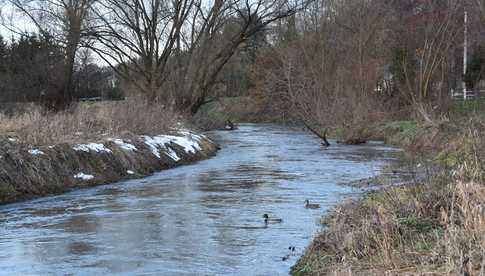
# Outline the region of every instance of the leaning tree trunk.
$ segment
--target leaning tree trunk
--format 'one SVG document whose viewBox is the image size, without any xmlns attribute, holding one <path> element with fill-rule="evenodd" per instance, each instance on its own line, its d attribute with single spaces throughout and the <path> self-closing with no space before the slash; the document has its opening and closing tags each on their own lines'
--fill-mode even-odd
<svg viewBox="0 0 485 276">
<path fill-rule="evenodd" d="M 190 106 L 189 109 L 191 115 L 195 115 L 199 110 L 206 102 L 205 92 L 201 92 L 201 95 L 198 95 L 193 101 Z"/>
<path fill-rule="evenodd" d="M 327 137 L 327 129 L 324 130 L 326 131 L 322 134 L 314 129 L 309 124 L 304 121 L 303 122 L 303 123 L 308 130 L 310 131 L 322 140 L 322 144 L 326 147 L 329 147 L 331 144 L 328 142 Z"/>
</svg>

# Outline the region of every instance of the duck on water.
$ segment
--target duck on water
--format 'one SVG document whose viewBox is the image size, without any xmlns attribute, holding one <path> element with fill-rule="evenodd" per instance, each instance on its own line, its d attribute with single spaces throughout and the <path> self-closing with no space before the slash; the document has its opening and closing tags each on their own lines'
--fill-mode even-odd
<svg viewBox="0 0 485 276">
<path fill-rule="evenodd" d="M 264 214 L 263 216 L 265 224 L 274 224 L 283 222 L 284 221 L 280 218 L 270 218 L 268 214 Z"/>
<path fill-rule="evenodd" d="M 318 209 L 320 208 L 320 204 L 312 203 L 309 202 L 309 200 L 305 200 L 305 204 L 304 207 L 308 209 Z"/>
</svg>

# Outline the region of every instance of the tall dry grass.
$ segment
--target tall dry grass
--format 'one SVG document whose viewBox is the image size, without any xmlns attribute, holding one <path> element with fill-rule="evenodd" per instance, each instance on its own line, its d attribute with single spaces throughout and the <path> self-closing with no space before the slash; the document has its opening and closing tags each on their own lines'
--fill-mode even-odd
<svg viewBox="0 0 485 276">
<path fill-rule="evenodd" d="M 484 173 L 485 161 L 485 126 L 484 121 L 474 119 L 463 125 L 448 145 L 436 158 L 442 167 L 441 173 L 429 176 L 425 181 L 402 187 L 389 187 L 369 194 L 360 200 L 341 205 L 325 219 L 326 226 L 307 251 L 293 271 L 295 275 L 485 275 L 485 177 Z"/>
<path fill-rule="evenodd" d="M 485 275 L 485 185 L 473 181 L 469 182 L 465 182 L 459 181 L 455 188 L 453 199 L 450 203 L 450 209 L 442 211 L 442 218 L 446 226 L 446 232 L 441 244 L 443 246 L 446 258 L 447 272 L 451 274 L 480 275 Z"/>
<path fill-rule="evenodd" d="M 170 131 L 179 122 L 183 121 L 182 117 L 172 110 L 165 108 L 160 105 L 148 103 L 142 100 L 128 100 L 126 101 L 112 102 L 80 103 L 66 111 L 55 113 L 48 112 L 39 107 L 33 107 L 21 114 L 7 115 L 0 113 L 0 132 L 4 135 L 17 138 L 23 142 L 33 145 L 39 145 L 93 141 L 106 137 L 124 137 L 143 134 L 158 134 Z"/>
</svg>

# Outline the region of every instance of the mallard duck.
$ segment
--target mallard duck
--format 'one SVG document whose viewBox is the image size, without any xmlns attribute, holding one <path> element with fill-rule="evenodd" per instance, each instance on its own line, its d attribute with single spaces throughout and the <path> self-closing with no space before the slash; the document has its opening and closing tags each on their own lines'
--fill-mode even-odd
<svg viewBox="0 0 485 276">
<path fill-rule="evenodd" d="M 227 120 L 224 127 L 225 130 L 233 130 L 237 129 L 237 127 L 232 121 L 228 120 Z"/>
<path fill-rule="evenodd" d="M 270 218 L 268 214 L 265 214 L 263 215 L 264 221 L 266 224 L 275 223 L 281 223 L 283 220 L 280 218 Z"/>
<path fill-rule="evenodd" d="M 318 204 L 310 203 L 309 200 L 305 200 L 305 204 L 304 207 L 308 209 L 318 209 L 320 208 L 320 204 Z"/>
</svg>

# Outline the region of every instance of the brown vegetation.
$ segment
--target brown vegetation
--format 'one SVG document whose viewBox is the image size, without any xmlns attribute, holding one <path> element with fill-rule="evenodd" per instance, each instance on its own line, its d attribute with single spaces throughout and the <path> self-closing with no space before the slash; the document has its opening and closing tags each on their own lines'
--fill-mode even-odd
<svg viewBox="0 0 485 276">
<path fill-rule="evenodd" d="M 94 141 L 111 137 L 132 137 L 136 135 L 152 135 L 164 133 L 168 133 L 179 124 L 185 123 L 183 117 L 169 109 L 158 105 L 149 104 L 143 100 L 131 99 L 133 100 L 96 103 L 84 103 L 73 106 L 69 109 L 61 112 L 52 112 L 46 111 L 40 106 L 31 105 L 25 112 L 12 115 L 0 114 L 0 130 L 3 135 L 18 139 L 22 142 L 33 146 L 44 145 L 53 145 L 61 143 L 68 143 Z"/>
<path fill-rule="evenodd" d="M 109 183 L 128 178 L 143 177 L 158 171 L 209 157 L 216 152 L 218 146 L 204 136 L 199 137 L 190 135 L 185 138 L 195 140 L 202 149 L 195 151 L 188 151 L 178 144 L 170 142 L 156 148 L 147 141 L 145 136 L 151 137 L 163 134 L 167 134 L 179 136 L 188 134 L 180 132 L 186 125 L 182 117 L 176 113 L 159 105 L 148 104 L 145 100 L 132 99 L 125 101 L 79 104 L 61 112 L 50 112 L 39 106 L 27 105 L 24 113 L 0 114 L 0 130 L 3 134 L 0 138 L 0 204 L 9 203 L 41 196 L 65 192 L 73 189 Z M 75 176 L 79 174 L 89 175 L 87 180 Z M 90 144 L 104 149 L 102 150 L 89 149 Z M 128 150 L 123 143 L 130 144 Z M 174 153 L 179 158 L 172 158 Z M 155 149 L 159 156 L 154 153 Z"/>
<path fill-rule="evenodd" d="M 258 85 L 256 92 L 272 111 L 280 112 L 291 120 L 305 123 L 317 131 L 332 127 L 343 127 L 347 130 L 359 125 L 368 124 L 374 113 L 390 113 L 399 106 L 390 102 L 400 102 L 396 98 L 375 92 L 376 84 L 382 79 L 383 69 L 391 58 L 392 49 L 384 44 L 392 44 L 392 37 L 388 30 L 393 18 L 390 12 L 392 6 L 379 1 L 356 2 L 352 1 L 315 1 L 305 12 L 286 20 L 282 27 L 280 44 L 271 50 L 261 50 L 254 69 L 254 77 Z"/>
<path fill-rule="evenodd" d="M 9 203 L 41 196 L 63 193 L 74 189 L 110 183 L 124 179 L 144 177 L 161 170 L 210 157 L 216 152 L 218 146 L 205 137 L 196 138 L 201 150 L 195 151 L 188 151 L 176 143 L 168 143 L 156 149 L 159 156 L 154 155 L 154 148 L 147 144 L 144 138 L 136 137 L 127 139 L 123 141 L 136 148 L 132 150 L 124 148 L 112 140 L 100 140 L 96 142 L 107 150 L 100 151 L 90 150 L 75 150 L 76 144 L 64 143 L 53 146 L 45 146 L 37 147 L 33 151 L 20 141 L 1 140 L 0 145 L 0 204 Z M 175 153 L 181 160 L 175 160 L 171 157 Z"/>
<path fill-rule="evenodd" d="M 469 73 L 463 70 L 464 11 L 470 13 L 470 48 L 483 45 L 484 1 L 403 0 L 389 1 L 321 0 L 299 1 L 264 0 L 251 1 L 153 0 L 68 0 L 8 0 L 16 9 L 2 18 L 5 26 L 23 36 L 17 42 L 5 43 L 0 41 L 0 79 L 11 85 L 0 88 L 17 100 L 25 90 L 35 95 L 32 99 L 40 101 L 45 97 L 53 113 L 35 107 L 22 114 L 0 115 L 0 129 L 5 135 L 19 140 L 0 145 L 1 201 L 12 201 L 21 197 L 65 190 L 77 185 L 91 185 L 91 182 L 77 183 L 72 178 L 73 173 L 81 169 L 101 175 L 99 182 L 117 179 L 133 166 L 142 173 L 174 164 L 153 157 L 137 135 L 169 132 L 181 119 L 178 112 L 191 116 L 199 112 L 200 117 L 188 118 L 209 128 L 231 119 L 231 111 L 253 106 L 259 116 L 280 122 L 302 123 L 325 141 L 327 132 L 337 130 L 343 142 L 357 144 L 376 134 L 369 127 L 375 127 L 387 142 L 396 142 L 415 152 L 437 151 L 435 158 L 446 169 L 424 181 L 403 187 L 389 187 L 337 208 L 327 220 L 328 225 L 293 271 L 297 274 L 317 274 L 354 271 L 369 274 L 435 273 L 440 274 L 484 274 L 484 190 L 483 121 L 455 121 L 450 92 L 460 90 L 466 72 L 472 89 L 482 79 L 485 60 L 478 50 Z M 71 106 L 75 92 L 85 81 L 85 91 L 91 88 L 89 50 L 112 69 L 104 72 L 99 89 L 116 88 L 122 77 L 124 93 L 134 89 L 144 100 Z M 114 150 L 112 155 L 74 152 L 70 143 L 101 141 L 111 137 L 131 138 L 142 154 L 135 156 Z M 17 11 L 37 27 L 38 39 L 15 27 Z M 204 114 L 202 106 L 229 95 L 237 101 L 228 103 L 231 107 L 210 107 Z M 35 156 L 27 151 L 36 146 L 46 154 Z M 234 89 L 252 98 L 248 102 L 229 90 Z M 213 120 L 216 108 L 221 115 Z M 5 24 L 9 16 L 13 24 Z M 10 174 L 17 169 L 21 174 Z"/>
<path fill-rule="evenodd" d="M 325 226 L 293 270 L 294 275 L 322 275 L 326 274 L 347 275 L 407 275 L 481 275 L 484 271 L 484 238 L 485 231 L 483 207 L 485 203 L 483 183 L 483 142 L 484 128 L 481 120 L 475 119 L 460 128 L 461 132 L 454 132 L 441 141 L 439 154 L 435 154 L 435 161 L 442 169 L 411 185 L 395 187 L 391 182 L 384 186 L 382 190 L 370 193 L 361 199 L 348 202 L 337 207 L 323 221 Z"/>
<path fill-rule="evenodd" d="M 46 89 L 43 98 L 51 109 L 56 110 L 67 108 L 75 98 L 74 77 L 79 70 L 80 49 L 87 49 L 95 53 L 98 59 L 109 66 L 115 72 L 117 77 L 126 81 L 152 102 L 162 102 L 166 105 L 175 105 L 179 111 L 195 114 L 203 104 L 212 101 L 224 67 L 242 47 L 250 48 L 251 39 L 264 32 L 268 26 L 305 8 L 308 1 L 281 1 L 277 0 L 239 1 L 217 1 L 186 0 L 168 1 L 154 0 L 132 1 L 106 0 L 56 0 L 40 1 L 9 0 L 0 2 L 2 25 L 20 37 L 32 37 L 32 28 L 36 28 L 41 40 L 45 40 L 52 44 L 59 56 L 57 76 L 61 76 Z M 30 22 L 29 28 L 17 23 L 20 21 Z M 106 80 L 114 84 L 114 75 Z"/>
<path fill-rule="evenodd" d="M 449 110 L 451 103 L 450 92 L 460 89 L 463 72 L 463 16 L 466 3 L 460 0 L 446 1 L 375 1 L 313 1 L 305 11 L 281 21 L 275 31 L 277 39 L 276 46 L 259 49 L 252 69 L 253 95 L 263 103 L 267 111 L 291 121 L 303 122 L 322 133 L 329 128 L 341 128 L 341 141 L 350 143 L 363 142 L 368 138 L 362 128 L 372 124 L 395 120 L 411 119 L 431 125 L 438 126 Z M 484 42 L 478 31 L 470 29 L 470 49 Z M 470 26 L 481 26 L 478 13 L 470 11 Z M 484 62 L 478 61 L 477 68 L 481 68 Z"/>
</svg>

